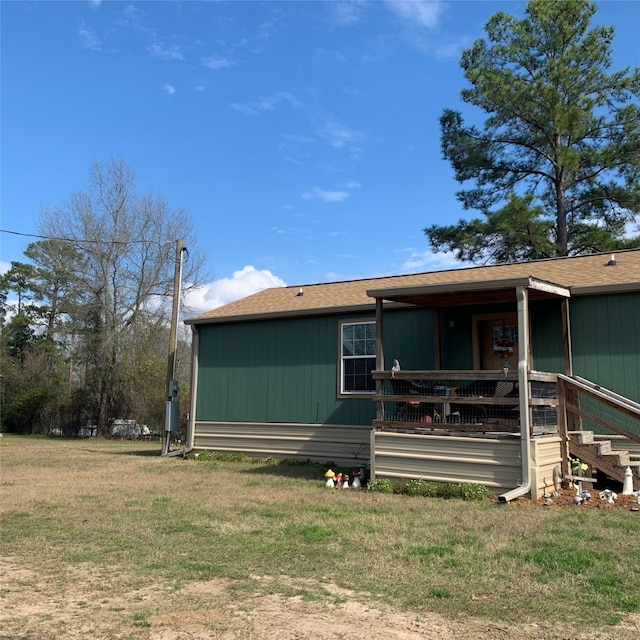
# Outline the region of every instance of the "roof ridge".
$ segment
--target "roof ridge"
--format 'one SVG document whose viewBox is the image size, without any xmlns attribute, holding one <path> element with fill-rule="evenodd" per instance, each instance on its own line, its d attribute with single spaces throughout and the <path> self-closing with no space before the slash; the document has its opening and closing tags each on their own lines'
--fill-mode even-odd
<svg viewBox="0 0 640 640">
<path fill-rule="evenodd" d="M 608 256 L 613 254 L 617 255 L 631 252 L 640 251 L 640 248 L 625 249 L 570 256 L 555 256 L 530 260 L 524 260 L 515 262 L 482 264 L 470 264 L 462 263 L 458 266 L 444 269 L 436 269 L 428 271 L 424 271 L 386 275 L 340 280 L 333 280 L 318 282 L 303 283 L 284 285 L 283 289 L 330 285 L 363 282 L 386 279 L 399 278 L 404 278 L 408 276 L 418 276 L 439 273 L 457 272 L 464 269 L 470 271 L 479 269 L 496 268 L 504 268 L 527 264 L 537 264 L 555 261 L 565 261 L 577 259 L 593 258 L 599 256 Z"/>
<path fill-rule="evenodd" d="M 335 313 L 339 310 L 366 309 L 375 303 L 368 294 L 368 290 L 438 285 L 487 282 L 528 276 L 573 290 L 574 286 L 583 296 L 590 292 L 619 292 L 640 291 L 640 249 L 626 249 L 620 251 L 526 261 L 496 265 L 479 265 L 418 273 L 400 274 L 352 280 L 280 286 L 265 289 L 198 315 L 186 322 L 231 321 L 235 318 L 255 318 L 304 314 Z M 609 266 L 612 253 L 616 259 L 616 266 Z"/>
</svg>

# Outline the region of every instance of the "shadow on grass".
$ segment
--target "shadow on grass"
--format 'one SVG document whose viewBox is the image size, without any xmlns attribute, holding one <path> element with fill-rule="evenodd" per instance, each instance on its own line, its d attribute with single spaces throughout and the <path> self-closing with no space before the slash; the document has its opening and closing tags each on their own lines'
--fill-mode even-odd
<svg viewBox="0 0 640 640">
<path fill-rule="evenodd" d="M 282 462 L 278 463 L 261 464 L 257 463 L 253 466 L 245 470 L 248 475 L 269 476 L 296 479 L 304 479 L 309 480 L 322 479 L 325 471 L 327 467 L 313 464 L 315 463 L 301 464 L 296 464 Z"/>
<path fill-rule="evenodd" d="M 162 452 L 161 447 L 157 447 L 159 448 L 153 449 L 122 451 L 112 452 L 116 455 L 124 455 L 140 457 L 160 457 Z"/>
<path fill-rule="evenodd" d="M 121 455 L 141 457 L 160 457 L 162 453 L 162 444 L 156 441 L 154 442 L 143 443 L 140 441 L 135 441 L 111 440 L 108 442 L 116 442 L 120 444 L 130 445 L 132 448 L 125 448 L 108 452 L 110 454 L 119 456 Z M 105 448 L 95 448 L 88 447 L 81 449 L 86 452 L 103 454 L 106 453 Z M 141 446 L 145 446 L 145 449 L 137 448 Z M 0 636 L 0 640 L 4 639 Z"/>
</svg>

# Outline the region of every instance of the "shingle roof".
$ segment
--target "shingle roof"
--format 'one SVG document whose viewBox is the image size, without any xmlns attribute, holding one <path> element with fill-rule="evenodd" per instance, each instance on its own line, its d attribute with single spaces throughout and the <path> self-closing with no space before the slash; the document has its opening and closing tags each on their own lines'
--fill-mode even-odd
<svg viewBox="0 0 640 640">
<path fill-rule="evenodd" d="M 473 283 L 529 276 L 569 288 L 574 295 L 586 292 L 588 288 L 605 288 L 609 290 L 640 290 L 640 249 L 616 252 L 616 266 L 606 266 L 611 254 L 597 254 L 585 256 L 558 258 L 512 264 L 469 267 L 440 271 L 337 282 L 270 288 L 191 318 L 185 321 L 190 324 L 262 317 L 320 313 L 345 309 L 373 308 L 375 300 L 367 295 L 367 291 L 408 286 L 452 283 Z"/>
</svg>

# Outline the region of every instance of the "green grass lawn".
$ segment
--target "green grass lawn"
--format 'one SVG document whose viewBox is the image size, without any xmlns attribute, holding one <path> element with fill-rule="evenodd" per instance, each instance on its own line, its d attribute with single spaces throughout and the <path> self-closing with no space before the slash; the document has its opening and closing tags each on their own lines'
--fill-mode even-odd
<svg viewBox="0 0 640 640">
<path fill-rule="evenodd" d="M 239 595 L 267 589 L 320 602 L 337 602 L 341 598 L 325 587 L 329 583 L 358 592 L 358 598 L 381 601 L 403 611 L 439 613 L 451 618 L 480 617 L 511 624 L 534 623 L 550 627 L 569 622 L 581 633 L 591 629 L 609 629 L 615 638 L 615 627 L 640 611 L 640 514 L 622 510 L 549 509 L 481 502 L 382 494 L 355 490 L 331 490 L 324 487 L 325 467 L 271 462 L 161 458 L 159 444 L 87 440 L 72 441 L 5 436 L 1 440 L 1 555 L 61 585 L 78 577 L 78 571 L 97 575 L 108 567 L 112 578 L 115 570 L 120 590 L 158 583 L 177 590 L 197 581 L 224 578 Z M 255 581 L 254 576 L 283 576 L 305 580 L 303 588 Z M 131 623 L 134 633 L 146 633 L 148 615 L 143 610 Z"/>
</svg>

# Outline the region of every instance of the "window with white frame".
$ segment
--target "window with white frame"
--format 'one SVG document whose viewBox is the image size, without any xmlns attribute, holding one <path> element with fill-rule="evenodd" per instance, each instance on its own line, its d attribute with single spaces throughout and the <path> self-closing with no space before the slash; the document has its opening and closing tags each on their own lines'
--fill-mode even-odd
<svg viewBox="0 0 640 640">
<path fill-rule="evenodd" d="M 374 321 L 365 322 L 342 322 L 341 327 L 341 343 L 340 347 L 341 359 L 341 394 L 352 394 L 373 393 L 375 389 L 375 382 L 372 377 L 371 372 L 375 369 L 376 361 L 376 330 Z"/>
</svg>

